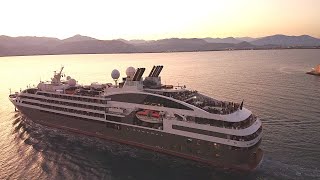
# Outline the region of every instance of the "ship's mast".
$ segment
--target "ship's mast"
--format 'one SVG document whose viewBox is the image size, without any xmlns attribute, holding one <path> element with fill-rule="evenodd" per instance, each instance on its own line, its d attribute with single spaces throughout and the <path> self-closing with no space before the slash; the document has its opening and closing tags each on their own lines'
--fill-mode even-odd
<svg viewBox="0 0 320 180">
<path fill-rule="evenodd" d="M 62 66 L 59 73 L 56 73 L 56 71 L 54 71 L 54 77 L 52 78 L 52 82 L 55 84 L 60 84 L 61 80 L 60 82 L 61 78 L 61 75 L 64 68 L 64 66 Z"/>
</svg>

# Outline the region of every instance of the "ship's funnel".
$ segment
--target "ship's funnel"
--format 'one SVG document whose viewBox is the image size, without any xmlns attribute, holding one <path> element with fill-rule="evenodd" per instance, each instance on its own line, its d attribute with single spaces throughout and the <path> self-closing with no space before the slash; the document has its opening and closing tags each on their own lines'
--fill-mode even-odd
<svg viewBox="0 0 320 180">
<path fill-rule="evenodd" d="M 163 68 L 163 66 L 159 66 L 158 72 L 155 74 L 155 77 L 158 77 L 160 74 Z"/>
<path fill-rule="evenodd" d="M 148 77 L 151 77 L 154 72 L 154 71 L 156 68 L 156 66 L 153 66 L 152 70 L 150 72 Z"/>
<path fill-rule="evenodd" d="M 145 70 L 145 68 L 141 68 L 141 69 L 136 79 L 137 81 L 141 81 L 139 80 L 141 79 L 143 74 L 144 74 Z"/>
<path fill-rule="evenodd" d="M 134 75 L 132 80 L 135 81 L 139 81 L 141 78 L 145 70 L 145 68 L 138 68 Z"/>
<path fill-rule="evenodd" d="M 148 77 L 158 77 L 163 68 L 163 66 L 156 66 L 154 70 L 153 71 L 152 70 L 150 74 L 152 75 Z"/>
</svg>

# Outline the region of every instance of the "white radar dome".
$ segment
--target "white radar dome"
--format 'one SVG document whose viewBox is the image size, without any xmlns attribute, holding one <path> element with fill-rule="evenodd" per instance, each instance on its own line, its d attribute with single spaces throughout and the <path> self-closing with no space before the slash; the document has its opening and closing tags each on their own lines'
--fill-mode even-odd
<svg viewBox="0 0 320 180">
<path fill-rule="evenodd" d="M 136 70 L 135 69 L 135 68 L 130 66 L 130 68 L 129 66 L 126 70 L 126 73 L 127 77 L 131 77 L 131 79 L 134 75 Z"/>
<path fill-rule="evenodd" d="M 114 69 L 111 74 L 111 77 L 114 79 L 118 79 L 120 76 L 120 72 L 116 69 Z"/>
<path fill-rule="evenodd" d="M 76 80 L 74 79 L 69 79 L 68 81 L 68 85 L 71 86 L 75 86 L 76 84 Z"/>
<path fill-rule="evenodd" d="M 69 76 L 68 75 L 66 79 L 69 80 L 72 78 Z"/>
</svg>

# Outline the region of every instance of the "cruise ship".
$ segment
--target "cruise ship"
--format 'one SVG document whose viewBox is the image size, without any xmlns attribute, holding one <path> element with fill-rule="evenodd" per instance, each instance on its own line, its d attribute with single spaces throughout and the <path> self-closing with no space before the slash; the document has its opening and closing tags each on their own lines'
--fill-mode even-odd
<svg viewBox="0 0 320 180">
<path fill-rule="evenodd" d="M 189 90 L 184 86 L 162 85 L 160 74 L 164 66 L 153 66 L 149 75 L 143 78 L 145 68 L 127 67 L 125 76 L 119 83 L 120 73 L 116 68 L 111 74 L 114 82 L 105 84 L 93 83 L 85 86 L 80 84 L 74 79 L 63 74 L 63 66 L 48 82 L 40 82 L 37 87 L 27 89 L 9 95 L 10 100 L 18 111 L 36 123 L 73 132 L 101 138 L 170 155 L 195 161 L 219 168 L 244 171 L 251 171 L 257 168 L 263 159 L 263 150 L 259 147 L 262 139 L 262 124 L 260 119 L 249 110 L 243 107 L 243 102 L 237 103 L 217 100 L 195 90 Z"/>
</svg>

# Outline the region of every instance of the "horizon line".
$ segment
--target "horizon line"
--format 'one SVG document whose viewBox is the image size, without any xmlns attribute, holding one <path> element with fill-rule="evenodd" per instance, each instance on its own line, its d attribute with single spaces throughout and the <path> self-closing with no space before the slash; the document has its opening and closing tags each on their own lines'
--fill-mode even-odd
<svg viewBox="0 0 320 180">
<path fill-rule="evenodd" d="M 65 40 L 69 38 L 71 38 L 77 36 L 87 37 L 92 38 L 98 40 L 122 40 L 131 41 L 138 40 L 149 41 L 153 41 L 169 39 L 175 39 L 173 38 L 180 39 L 200 39 L 211 38 L 216 39 L 221 38 L 219 39 L 233 38 L 237 39 L 238 38 L 251 38 L 258 39 L 266 37 L 280 35 L 292 37 L 307 36 L 309 36 L 315 38 L 320 39 L 320 37 L 318 37 L 306 34 L 296 35 L 292 35 L 280 34 L 281 33 L 277 34 L 269 35 L 258 37 L 245 36 L 239 37 L 230 36 L 220 37 L 172 37 L 168 38 L 152 39 L 138 39 L 140 38 L 134 39 L 115 38 L 113 39 L 99 39 L 88 35 L 76 34 L 72 36 L 65 38 L 61 38 L 49 36 L 34 36 L 30 35 L 14 36 L 4 35 L 0 35 L 0 37 L 3 36 L 15 38 L 22 37 L 29 37 L 48 38 L 53 38 L 61 40 Z"/>
</svg>

